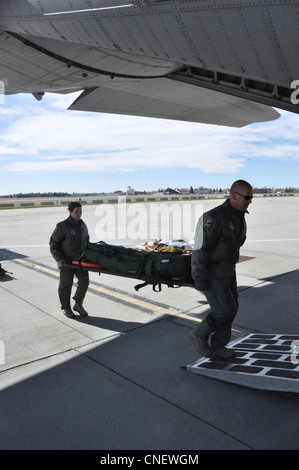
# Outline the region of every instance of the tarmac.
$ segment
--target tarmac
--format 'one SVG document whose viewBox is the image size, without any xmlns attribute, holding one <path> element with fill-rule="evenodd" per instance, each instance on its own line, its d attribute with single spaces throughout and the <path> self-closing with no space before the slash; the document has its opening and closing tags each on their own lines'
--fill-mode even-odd
<svg viewBox="0 0 299 470">
<path fill-rule="evenodd" d="M 191 373 L 185 367 L 200 357 L 189 338 L 189 331 L 207 314 L 208 306 L 202 294 L 190 287 L 170 288 L 163 286 L 161 292 L 154 292 L 149 285 L 137 292 L 133 289 L 138 281 L 121 277 L 90 273 L 90 285 L 84 306 L 89 313 L 87 318 L 68 319 L 62 313 L 57 296 L 58 270 L 48 248 L 49 238 L 57 222 L 67 217 L 66 208 L 57 207 L 10 209 L 1 211 L 0 261 L 4 269 L 11 272 L 0 279 L 0 450 L 94 450 L 97 461 L 104 456 L 110 459 L 121 451 L 124 457 L 134 450 L 144 451 L 146 456 L 162 453 L 197 453 L 204 450 L 294 450 L 299 448 L 299 393 L 257 389 Z M 299 197 L 268 197 L 254 199 L 247 216 L 248 236 L 241 250 L 242 262 L 237 264 L 239 311 L 233 326 L 232 340 L 248 333 L 299 334 L 298 294 L 299 272 Z M 98 206 L 83 206 L 83 219 L 88 225 L 92 241 L 99 241 L 100 211 Z M 133 247 L 145 241 L 126 236 L 122 239 L 104 239 L 108 242 Z M 163 232 L 162 238 L 181 238 L 181 225 L 176 213 L 177 231 Z M 144 204 L 143 224 L 151 225 L 144 215 L 150 214 L 150 204 Z M 204 210 L 223 201 L 204 200 Z M 128 222 L 123 218 L 121 223 L 127 226 Z M 129 461 L 120 463 L 131 466 Z"/>
</svg>

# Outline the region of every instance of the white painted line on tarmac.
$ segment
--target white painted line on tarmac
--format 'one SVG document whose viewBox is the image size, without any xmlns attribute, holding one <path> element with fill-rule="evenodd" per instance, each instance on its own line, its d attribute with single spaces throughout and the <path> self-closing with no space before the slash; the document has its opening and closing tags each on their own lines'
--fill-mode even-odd
<svg viewBox="0 0 299 470">
<path fill-rule="evenodd" d="M 49 247 L 49 245 L 0 245 L 0 249 L 4 249 L 17 248 L 27 248 L 44 247 Z"/>
<path fill-rule="evenodd" d="M 290 242 L 299 241 L 299 238 L 295 238 L 297 239 L 270 239 L 254 240 L 249 240 L 247 238 L 245 243 L 252 242 L 284 242 Z"/>
</svg>

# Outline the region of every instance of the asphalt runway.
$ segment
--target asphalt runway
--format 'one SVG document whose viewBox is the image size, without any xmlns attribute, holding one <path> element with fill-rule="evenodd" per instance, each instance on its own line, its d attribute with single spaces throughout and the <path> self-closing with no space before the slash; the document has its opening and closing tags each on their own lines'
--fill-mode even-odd
<svg viewBox="0 0 299 470">
<path fill-rule="evenodd" d="M 48 242 L 57 222 L 67 217 L 68 213 L 65 207 L 1 210 L 0 262 L 3 268 L 12 273 L 0 279 L 0 395 L 0 450 L 98 450 L 97 457 L 109 452 L 140 450 L 151 452 L 171 449 L 177 451 L 271 449 L 298 449 L 299 436 L 298 421 L 299 393 L 258 389 L 191 373 L 185 367 L 200 357 L 189 339 L 189 332 L 207 311 L 208 307 L 202 294 L 187 286 L 176 289 L 163 286 L 161 292 L 154 292 L 149 285 L 137 292 L 133 288 L 139 281 L 90 272 L 90 286 L 84 306 L 90 315 L 86 318 L 67 319 L 61 312 L 57 295 L 58 275 L 56 264 L 49 252 Z M 233 340 L 249 333 L 266 334 L 299 334 L 298 300 L 299 260 L 299 197 L 260 197 L 253 200 L 247 216 L 248 234 L 237 268 L 240 308 L 234 324 Z M 163 206 L 152 203 L 127 205 L 84 206 L 82 219 L 87 223 L 92 241 L 104 240 L 109 243 L 133 247 L 156 238 L 163 238 L 191 240 L 198 214 L 209 207 L 222 203 L 221 199 L 170 203 Z"/>
</svg>

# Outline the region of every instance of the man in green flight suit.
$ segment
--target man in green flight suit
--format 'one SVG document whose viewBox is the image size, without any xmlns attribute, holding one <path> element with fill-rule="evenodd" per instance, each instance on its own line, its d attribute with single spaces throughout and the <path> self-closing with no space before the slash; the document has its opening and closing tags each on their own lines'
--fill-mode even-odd
<svg viewBox="0 0 299 470">
<path fill-rule="evenodd" d="M 191 331 L 191 338 L 200 354 L 207 357 L 219 356 L 226 358 L 232 357 L 236 354 L 233 349 L 226 347 L 231 337 L 232 323 L 238 311 L 238 298 L 235 266 L 239 258 L 239 251 L 246 238 L 246 226 L 245 215 L 253 197 L 252 187 L 246 180 L 237 180 L 232 185 L 230 191 L 230 198 L 220 205 L 204 213 L 200 218 L 197 224 L 192 255 L 191 267 L 196 289 L 204 293 L 210 306 L 211 310 L 200 324 Z"/>
<path fill-rule="evenodd" d="M 89 285 L 89 276 L 88 271 L 84 271 L 79 269 L 66 266 L 71 264 L 73 260 L 79 260 L 88 243 L 89 239 L 88 228 L 81 218 L 82 214 L 82 205 L 78 202 L 72 202 L 68 205 L 69 217 L 63 221 L 58 223 L 50 238 L 50 251 L 57 264 L 60 274 L 60 278 L 58 291 L 62 312 L 69 318 L 76 318 L 71 308 L 70 299 L 74 276 L 75 275 L 78 280 L 77 290 L 73 298 L 75 301 L 74 310 L 78 312 L 82 317 L 88 315 L 82 304 Z"/>
</svg>

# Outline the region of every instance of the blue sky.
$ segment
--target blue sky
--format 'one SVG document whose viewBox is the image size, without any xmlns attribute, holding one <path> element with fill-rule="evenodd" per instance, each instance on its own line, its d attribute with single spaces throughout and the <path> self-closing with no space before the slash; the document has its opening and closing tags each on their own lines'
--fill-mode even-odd
<svg viewBox="0 0 299 470">
<path fill-rule="evenodd" d="M 254 124 L 240 129 L 159 119 L 66 111 L 78 94 L 62 95 L 46 94 L 40 103 L 30 95 L 2 96 L 0 103 L 0 163 L 1 179 L 0 196 L 17 193 L 59 191 L 72 192 L 112 192 L 118 190 L 126 191 L 127 185 L 141 191 L 151 191 L 169 187 L 197 187 L 228 188 L 235 179 L 247 179 L 254 187 L 299 187 L 299 138 L 298 131 L 299 115 L 278 111 L 283 115 L 280 119 L 266 123 Z"/>
</svg>

